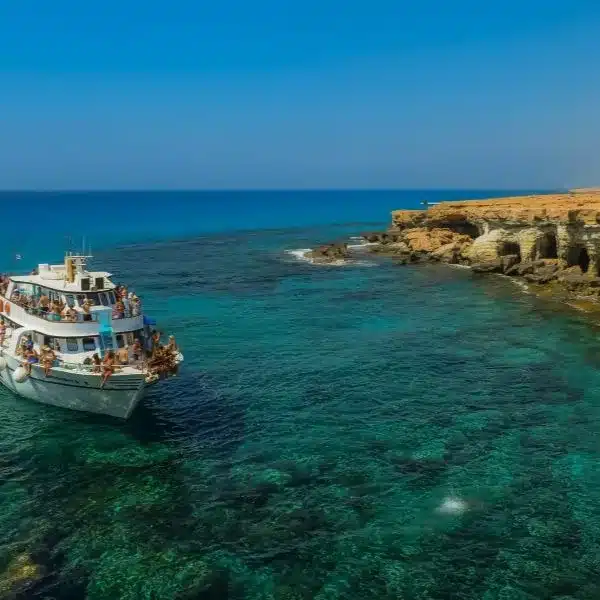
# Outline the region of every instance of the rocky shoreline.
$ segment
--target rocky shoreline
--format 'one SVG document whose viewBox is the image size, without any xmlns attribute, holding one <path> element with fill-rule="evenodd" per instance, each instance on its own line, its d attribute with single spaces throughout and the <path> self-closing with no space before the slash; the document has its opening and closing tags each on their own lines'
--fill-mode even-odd
<svg viewBox="0 0 600 600">
<path fill-rule="evenodd" d="M 390 257 L 398 265 L 409 265 L 435 262 L 469 267 L 475 274 L 495 273 L 521 279 L 543 295 L 569 302 L 580 301 L 600 305 L 600 192 L 560 194 L 458 202 L 444 202 L 423 211 L 393 211 L 391 225 L 386 231 L 368 232 L 361 235 L 368 252 Z M 355 256 L 346 243 L 337 242 L 320 246 L 307 253 L 307 258 L 316 264 L 340 264 Z"/>
</svg>

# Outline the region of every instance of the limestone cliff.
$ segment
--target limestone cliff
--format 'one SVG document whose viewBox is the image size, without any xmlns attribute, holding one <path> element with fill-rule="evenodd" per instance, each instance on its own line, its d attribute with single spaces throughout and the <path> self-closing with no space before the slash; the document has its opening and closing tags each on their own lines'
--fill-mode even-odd
<svg viewBox="0 0 600 600">
<path fill-rule="evenodd" d="M 365 240 L 372 243 L 371 251 L 391 255 L 402 264 L 427 261 L 437 261 L 470 265 L 475 272 L 496 272 L 523 277 L 530 282 L 545 285 L 550 283 L 553 290 L 561 289 L 569 294 L 600 300 L 600 191 L 596 189 L 581 189 L 562 194 L 524 196 L 453 202 L 442 202 L 425 210 L 393 210 L 391 227 L 386 231 L 362 234 Z"/>
<path fill-rule="evenodd" d="M 425 227 L 431 229 L 442 228 L 472 237 L 470 247 L 464 251 L 465 257 L 471 262 L 491 261 L 505 255 L 518 255 L 521 261 L 532 261 L 540 259 L 558 259 L 563 266 L 580 265 L 583 272 L 596 276 L 600 273 L 600 194 L 593 190 L 581 190 L 563 194 L 526 196 L 456 202 L 442 202 L 424 211 L 399 210 L 392 213 L 392 230 L 401 231 Z"/>
</svg>

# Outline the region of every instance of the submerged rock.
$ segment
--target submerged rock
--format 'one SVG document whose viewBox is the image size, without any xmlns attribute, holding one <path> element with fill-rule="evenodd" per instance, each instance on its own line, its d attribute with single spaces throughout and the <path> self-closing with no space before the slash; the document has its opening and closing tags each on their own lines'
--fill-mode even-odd
<svg viewBox="0 0 600 600">
<path fill-rule="evenodd" d="M 22 594 L 26 590 L 31 587 L 44 576 L 44 571 L 43 567 L 35 563 L 29 554 L 24 553 L 18 555 L 10 562 L 5 570 L 0 575 L 0 597 L 8 599 L 11 598 L 16 598 L 18 594 Z"/>
</svg>

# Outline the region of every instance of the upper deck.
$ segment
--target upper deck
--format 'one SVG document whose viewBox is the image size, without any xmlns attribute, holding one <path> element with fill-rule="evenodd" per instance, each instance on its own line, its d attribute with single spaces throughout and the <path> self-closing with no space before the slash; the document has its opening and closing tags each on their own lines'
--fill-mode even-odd
<svg viewBox="0 0 600 600">
<path fill-rule="evenodd" d="M 135 330 L 144 327 L 140 300 L 134 294 L 131 299 L 118 294 L 124 290 L 110 280 L 111 274 L 104 271 L 89 271 L 86 267 L 87 255 L 66 255 L 64 264 L 58 265 L 41 264 L 30 275 L 14 275 L 4 278 L 0 285 L 0 313 L 21 326 L 29 328 L 49 336 L 69 337 L 98 335 L 102 329 L 110 328 L 116 333 Z"/>
</svg>

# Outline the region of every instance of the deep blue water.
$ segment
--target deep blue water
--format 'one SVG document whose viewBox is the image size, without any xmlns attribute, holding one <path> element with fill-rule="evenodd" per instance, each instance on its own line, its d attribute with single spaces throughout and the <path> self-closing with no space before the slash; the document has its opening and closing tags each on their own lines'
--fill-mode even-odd
<svg viewBox="0 0 600 600">
<path fill-rule="evenodd" d="M 111 217 L 76 221 L 97 242 L 96 262 L 132 284 L 164 331 L 175 333 L 187 359 L 179 377 L 153 391 L 127 423 L 41 406 L 0 391 L 0 598 L 21 564 L 38 564 L 43 576 L 20 597 L 68 599 L 390 599 L 597 599 L 600 595 L 600 357 L 597 326 L 578 313 L 525 294 L 506 278 L 473 276 L 469 271 L 442 266 L 401 267 L 372 256 L 343 267 L 318 267 L 299 261 L 287 251 L 355 234 L 389 218 L 389 210 L 418 203 L 418 193 L 337 194 L 246 196 L 219 195 L 221 206 L 208 203 L 204 220 L 198 203 L 214 196 L 129 195 L 103 196 Z M 115 206 L 121 202 L 126 219 L 113 230 Z M 22 239 L 41 253 L 49 238 Z M 87 205 L 84 196 L 72 195 L 74 206 Z M 38 196 L 35 200 L 53 204 L 55 196 Z M 132 215 L 142 214 L 138 231 Z"/>
</svg>

